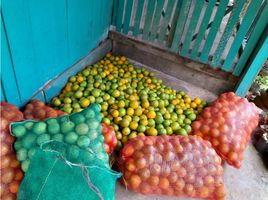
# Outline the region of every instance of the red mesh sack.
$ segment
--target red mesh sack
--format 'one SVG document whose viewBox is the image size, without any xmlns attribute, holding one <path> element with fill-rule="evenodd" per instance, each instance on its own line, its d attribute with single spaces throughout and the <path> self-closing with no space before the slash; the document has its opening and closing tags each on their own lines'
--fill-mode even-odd
<svg viewBox="0 0 268 200">
<path fill-rule="evenodd" d="M 102 127 L 102 134 L 104 137 L 104 144 L 105 142 L 104 146 L 105 150 L 108 154 L 111 154 L 114 150 L 117 144 L 117 140 L 114 128 L 111 126 L 104 123 L 101 123 Z"/>
<path fill-rule="evenodd" d="M 66 115 L 67 114 L 60 110 L 56 110 L 50 107 L 45 105 L 45 103 L 36 99 L 30 101 L 30 103 L 26 105 L 26 108 L 23 114 L 25 119 L 40 120 L 44 120 L 48 118 L 56 117 L 64 115 Z"/>
<path fill-rule="evenodd" d="M 123 174 L 123 181 L 126 187 L 132 190 L 146 195 L 151 194 L 165 195 L 183 197 L 181 196 L 211 199 L 224 199 L 225 193 L 223 182 L 223 170 L 221 164 L 221 159 L 217 154 L 208 141 L 206 141 L 199 137 L 193 136 L 186 137 L 182 136 L 152 136 L 144 137 L 140 136 L 129 140 L 121 151 L 119 168 Z"/>
<path fill-rule="evenodd" d="M 259 114 L 259 109 L 252 103 L 248 102 L 248 100 L 235 95 L 233 92 L 229 92 L 223 94 L 208 107 L 204 109 L 200 116 L 198 117 L 197 121 L 193 122 L 192 127 L 192 134 L 200 136 L 204 139 L 210 141 L 215 149 L 222 159 L 227 161 L 231 165 L 237 168 L 240 168 L 243 157 L 243 153 L 246 147 L 251 135 L 252 131 L 256 128 L 258 124 Z"/>
<path fill-rule="evenodd" d="M 0 105 L 1 113 L 1 121 L 0 136 L 1 154 L 0 161 L 1 159 L 0 166 L 1 181 L 0 190 L 0 199 L 5 200 L 15 200 L 18 189 L 23 176 L 22 170 L 21 170 L 19 161 L 16 158 L 15 151 L 14 153 L 12 146 L 15 139 L 10 135 L 9 130 L 9 126 L 10 122 L 19 121 L 23 120 L 23 114 L 13 105 L 9 104 L 5 102 L 1 102 L 1 107 Z"/>
</svg>

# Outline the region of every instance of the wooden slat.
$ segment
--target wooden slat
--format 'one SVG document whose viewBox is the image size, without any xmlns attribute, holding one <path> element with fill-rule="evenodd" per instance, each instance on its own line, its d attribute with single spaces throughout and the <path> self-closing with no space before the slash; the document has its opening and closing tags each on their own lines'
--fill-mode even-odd
<svg viewBox="0 0 268 200">
<path fill-rule="evenodd" d="M 175 0 L 169 0 L 166 8 L 165 17 L 164 15 L 163 20 L 161 24 L 160 31 L 158 38 L 159 43 L 160 42 L 164 42 L 166 33 L 167 31 L 168 25 L 172 12 L 173 6 L 174 8 Z"/>
<path fill-rule="evenodd" d="M 203 1 L 195 4 L 195 9 L 194 7 L 193 13 L 191 17 L 191 19 L 186 35 L 185 40 L 184 38 L 182 49 L 180 53 L 181 56 L 187 56 L 189 50 L 193 35 L 195 31 L 197 23 L 199 19 L 201 12 L 202 9 L 204 4 L 204 1 Z"/>
<path fill-rule="evenodd" d="M 123 26 L 123 32 L 124 34 L 128 34 L 130 21 L 132 15 L 133 9 L 133 0 L 127 0 L 125 11 L 125 14 Z"/>
<path fill-rule="evenodd" d="M 164 4 L 164 0 L 158 0 L 157 3 L 157 5 L 154 18 L 152 23 L 152 27 L 151 34 L 149 38 L 150 41 L 151 39 L 151 41 L 155 39 L 157 34 L 158 29 L 161 16 Z"/>
<path fill-rule="evenodd" d="M 117 16 L 118 12 L 118 8 L 119 0 L 113 0 L 113 4 L 112 19 L 112 25 L 116 25 Z"/>
<path fill-rule="evenodd" d="M 239 59 L 238 63 L 237 63 L 233 72 L 234 75 L 239 76 L 244 68 L 244 65 L 245 67 L 247 61 L 255 47 L 261 34 L 267 25 L 268 23 L 268 4 L 266 4 L 264 9 L 261 14 L 258 21 L 257 21 L 256 25 L 253 30 L 247 43 L 244 50 L 243 50 L 242 54 Z"/>
<path fill-rule="evenodd" d="M 214 41 L 219 28 L 221 23 L 224 16 L 225 11 L 228 4 L 229 0 L 221 0 L 217 10 L 217 12 L 213 20 L 213 22 L 208 35 L 200 57 L 200 61 L 204 63 L 207 63 L 210 51 Z"/>
<path fill-rule="evenodd" d="M 121 32 L 122 26 L 122 22 L 124 9 L 124 5 L 126 0 L 119 0 L 119 3 L 117 12 L 116 27 L 116 31 Z"/>
<path fill-rule="evenodd" d="M 237 95 L 241 96 L 245 96 L 255 78 L 259 72 L 265 62 L 268 58 L 268 50 L 267 52 L 268 46 L 268 36 L 267 38 L 268 32 L 268 27 L 267 27 L 264 34 L 263 35 L 262 39 L 259 44 L 257 48 L 258 50 L 254 56 L 249 66 L 243 75 L 235 91 Z"/>
<path fill-rule="evenodd" d="M 239 19 L 240 12 L 241 12 L 245 4 L 246 0 L 237 0 L 234 5 L 233 11 L 231 12 L 230 17 L 228 21 L 223 34 L 220 41 L 218 46 L 214 54 L 211 64 L 213 67 L 217 67 L 220 65 L 222 54 L 230 37 L 233 30 L 235 26 Z"/>
<path fill-rule="evenodd" d="M 1 82 L 1 89 L 0 87 L 1 93 L 1 97 L 0 101 L 6 101 L 6 98 L 4 88 Z"/>
<path fill-rule="evenodd" d="M 198 31 L 197 38 L 193 41 L 194 43 L 194 45 L 192 49 L 190 57 L 193 59 L 197 59 L 198 53 L 199 48 L 203 38 L 206 32 L 206 29 L 209 23 L 213 10 L 214 6 L 215 6 L 216 0 L 209 0 L 208 3 L 204 16 L 202 20 L 202 22 Z"/>
<path fill-rule="evenodd" d="M 237 33 L 230 49 L 226 58 L 223 66 L 222 69 L 226 71 L 230 71 L 232 68 L 235 57 L 236 56 L 245 36 L 251 25 L 256 15 L 256 10 L 257 12 L 262 2 L 262 0 L 254 0 L 256 1 L 251 1 L 251 3 L 248 8 L 241 24 Z"/>
<path fill-rule="evenodd" d="M 21 100 L 19 91 L 16 78 L 16 74 L 15 73 L 11 55 L 8 41 L 6 33 L 6 31 L 2 17 L 2 12 L 1 15 L 1 95 L 3 95 L 4 99 L 9 102 L 18 106 L 22 105 L 21 104 Z"/>
<path fill-rule="evenodd" d="M 179 13 L 179 17 L 176 25 L 176 29 L 172 43 L 171 47 L 171 51 L 176 52 L 178 52 L 179 44 L 184 28 L 184 26 L 186 22 L 187 17 L 189 13 L 190 5 L 191 7 L 192 0 L 184 0 L 182 3 L 181 12 Z"/>
<path fill-rule="evenodd" d="M 143 12 L 144 2 L 144 0 L 138 0 L 138 3 L 136 12 L 134 25 L 133 36 L 136 36 L 140 34 L 140 23 Z"/>
<path fill-rule="evenodd" d="M 3 87 L 9 87 L 10 83 L 5 84 L 5 79 L 14 81 L 15 79 L 14 70 L 16 73 L 17 87 L 13 87 L 9 88 L 5 88 L 7 99 L 9 102 L 8 96 L 8 92 L 13 93 L 12 89 L 18 88 L 14 93 L 17 99 L 14 103 L 17 105 L 21 104 L 22 99 L 26 99 L 31 94 L 35 91 L 35 80 L 33 77 L 36 77 L 38 74 L 35 69 L 37 66 L 33 42 L 32 38 L 33 36 L 30 26 L 30 17 L 28 11 L 27 5 L 25 1 L 20 1 L 16 2 L 12 1 L 2 1 L 2 12 L 3 18 L 5 25 L 6 34 L 8 38 L 8 42 L 10 50 L 12 57 L 12 64 L 7 65 L 11 67 L 2 67 L 3 70 L 8 70 L 10 71 L 5 73 L 2 70 L 3 77 Z M 22 87 L 26 82 L 30 83 L 34 83 L 34 84 L 30 84 L 26 87 Z M 6 61 L 11 62 L 10 58 L 8 59 L 4 58 L 0 60 Z M 20 91 L 22 96 L 18 95 L 18 91 Z M 8 78 L 11 74 L 14 78 Z M 3 53 L 3 56 L 8 55 L 7 53 Z M 22 12 L 17 12 L 20 10 Z M 10 100 L 12 101 L 12 97 Z M 18 84 L 21 83 L 22 85 Z M 18 69 L 18 71 L 15 70 Z"/>
<path fill-rule="evenodd" d="M 172 18 L 172 20 L 170 26 L 170 30 L 168 35 L 167 44 L 168 47 L 171 47 L 173 39 L 175 34 L 176 28 L 177 20 L 179 16 L 179 12 L 180 13 L 183 1 L 179 0 L 177 0 L 177 1 L 176 5 L 173 6 L 176 6 L 174 14 Z"/>
<path fill-rule="evenodd" d="M 147 40 L 149 36 L 151 25 L 153 15 L 155 7 L 155 0 L 148 0 L 148 4 L 147 9 L 145 22 L 143 32 L 143 37 L 141 37 L 145 40 Z"/>
</svg>

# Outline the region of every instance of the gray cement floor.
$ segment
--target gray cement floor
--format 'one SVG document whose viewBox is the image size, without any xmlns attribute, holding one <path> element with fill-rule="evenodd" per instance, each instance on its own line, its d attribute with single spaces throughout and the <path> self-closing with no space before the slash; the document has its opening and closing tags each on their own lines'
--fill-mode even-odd
<svg viewBox="0 0 268 200">
<path fill-rule="evenodd" d="M 268 200 L 268 170 L 264 166 L 257 152 L 250 142 L 247 148 L 244 153 L 244 159 L 242 165 L 242 167 L 238 170 L 224 163 L 224 178 L 225 186 L 227 193 L 226 200 Z M 158 77 L 162 79 L 166 84 L 177 90 L 182 89 L 188 93 L 192 98 L 199 97 L 205 100 L 211 101 L 216 99 L 216 95 L 206 90 L 170 76 L 156 70 L 149 68 L 151 72 L 152 71 L 156 73 Z M 156 196 L 152 195 L 146 196 L 127 190 L 118 182 L 116 189 L 116 199 L 119 200 L 173 200 L 178 199 L 178 197 Z M 137 67 L 143 66 L 136 62 Z M 190 199 L 188 198 L 179 198 L 182 199 Z"/>
</svg>

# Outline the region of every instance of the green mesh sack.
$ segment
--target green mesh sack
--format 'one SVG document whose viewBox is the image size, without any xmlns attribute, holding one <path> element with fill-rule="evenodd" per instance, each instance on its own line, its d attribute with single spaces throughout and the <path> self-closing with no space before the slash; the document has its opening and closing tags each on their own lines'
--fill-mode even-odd
<svg viewBox="0 0 268 200">
<path fill-rule="evenodd" d="M 51 141 L 43 144 L 37 149 L 32 158 L 31 162 L 19 189 L 17 200 L 95 200 L 111 200 L 115 199 L 115 190 L 116 180 L 122 175 L 112 170 L 104 164 L 104 161 L 99 159 L 92 151 L 84 150 L 73 145 L 68 145 L 61 142 Z"/>
<path fill-rule="evenodd" d="M 100 106 L 96 103 L 80 112 L 69 115 L 62 116 L 55 118 L 50 118 L 43 121 L 36 121 L 30 120 L 11 124 L 11 130 L 12 134 L 16 137 L 16 141 L 14 145 L 16 152 L 17 158 L 22 164 L 22 169 L 26 172 L 30 163 L 30 161 L 37 148 L 43 143 L 48 141 L 53 140 L 66 143 L 70 145 L 76 146 L 82 149 L 92 151 L 100 159 L 104 161 L 105 165 L 109 166 L 109 158 L 107 154 L 104 149 L 104 139 L 102 133 L 102 127 L 100 123 L 101 121 Z"/>
</svg>

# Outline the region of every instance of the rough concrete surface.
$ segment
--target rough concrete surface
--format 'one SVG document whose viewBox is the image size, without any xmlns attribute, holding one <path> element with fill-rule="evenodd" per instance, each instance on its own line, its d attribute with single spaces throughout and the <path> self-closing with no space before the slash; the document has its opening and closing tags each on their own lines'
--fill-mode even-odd
<svg viewBox="0 0 268 200">
<path fill-rule="evenodd" d="M 264 166 L 257 152 L 250 142 L 247 148 L 244 153 L 244 159 L 241 167 L 239 170 L 225 163 L 223 167 L 224 167 L 224 181 L 227 192 L 226 200 L 268 200 L 268 170 Z M 199 97 L 206 100 L 211 101 L 215 99 L 216 95 L 208 91 L 188 83 L 167 75 L 161 72 L 154 70 L 150 68 L 150 71 L 154 71 L 157 75 L 160 78 L 168 85 L 176 89 L 182 89 L 186 91 L 192 97 Z M 179 197 L 156 196 L 152 195 L 146 196 L 127 190 L 118 182 L 116 189 L 116 199 L 119 200 L 175 200 Z M 142 64 L 136 63 L 135 65 L 138 67 L 143 66 Z M 190 198 L 179 198 L 182 199 L 192 199 Z"/>
</svg>

